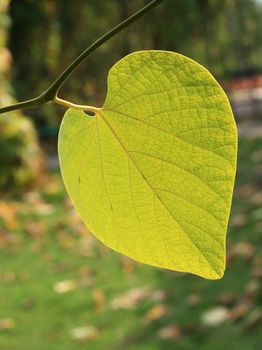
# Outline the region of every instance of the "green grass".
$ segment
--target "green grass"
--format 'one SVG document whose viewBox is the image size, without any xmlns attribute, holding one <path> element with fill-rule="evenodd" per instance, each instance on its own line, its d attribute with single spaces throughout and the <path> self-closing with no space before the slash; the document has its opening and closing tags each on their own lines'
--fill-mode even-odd
<svg viewBox="0 0 262 350">
<path fill-rule="evenodd" d="M 192 349 L 211 350 L 260 350 L 261 340 L 259 332 L 261 325 L 261 293 L 256 286 L 262 274 L 258 272 L 259 256 L 259 243 L 262 229 L 261 192 L 262 167 L 261 140 L 240 140 L 239 166 L 230 225 L 228 235 L 228 264 L 224 279 L 217 281 L 205 280 L 192 275 L 175 273 L 160 270 L 133 262 L 108 249 L 91 237 L 84 228 L 68 202 L 59 174 L 52 174 L 49 180 L 41 189 L 41 193 L 32 193 L 19 200 L 13 201 L 2 198 L 0 202 L 0 350 L 71 350 L 75 349 L 110 350 L 147 350 L 166 349 L 187 350 Z M 149 289 L 148 295 L 131 309 L 124 309 L 115 310 L 110 307 L 112 300 L 130 290 L 145 287 Z M 230 315 L 229 319 L 214 327 L 203 324 L 201 318 L 205 311 L 219 306 L 226 307 Z M 72 339 L 71 329 L 93 325 L 99 331 L 93 339 L 80 340 Z M 60 294 L 54 290 L 55 283 L 72 279 L 78 287 L 66 293 Z M 173 323 L 179 328 L 179 334 L 175 334 L 166 339 L 161 339 L 158 334 L 159 330 Z M 164 305 L 168 312 L 145 322 L 145 316 L 158 304 Z M 200 300 L 193 306 L 187 301 L 192 294 Z M 154 297 L 156 290 L 161 291 L 162 299 L 157 301 Z M 12 318 L 11 326 L 6 326 L 3 319 Z M 260 313 L 260 319 L 252 320 L 252 315 Z M 243 311 L 236 316 L 236 311 L 242 307 Z M 239 241 L 244 248 L 241 253 Z"/>
</svg>

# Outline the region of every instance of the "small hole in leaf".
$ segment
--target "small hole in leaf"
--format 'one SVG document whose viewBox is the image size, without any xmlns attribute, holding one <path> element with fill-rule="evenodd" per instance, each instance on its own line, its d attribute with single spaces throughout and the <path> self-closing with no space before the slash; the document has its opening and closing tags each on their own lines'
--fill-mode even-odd
<svg viewBox="0 0 262 350">
<path fill-rule="evenodd" d="M 96 113 L 95 115 L 95 112 L 91 111 L 84 111 L 85 114 L 90 117 L 95 117 Z"/>
</svg>

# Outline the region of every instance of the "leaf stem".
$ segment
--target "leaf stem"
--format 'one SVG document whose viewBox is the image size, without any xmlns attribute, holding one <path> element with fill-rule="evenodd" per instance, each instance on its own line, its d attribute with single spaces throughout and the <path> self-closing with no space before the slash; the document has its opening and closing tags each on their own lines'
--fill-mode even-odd
<svg viewBox="0 0 262 350">
<path fill-rule="evenodd" d="M 98 108 L 93 106 L 83 105 L 72 103 L 66 100 L 60 98 L 56 96 L 55 97 L 52 101 L 54 101 L 53 102 L 64 106 L 70 108 L 78 109 L 78 110 L 94 112 L 95 113 L 101 110 L 101 108 Z"/>
<path fill-rule="evenodd" d="M 27 107 L 40 105 L 50 101 L 69 107 L 80 109 L 79 107 L 84 107 L 85 111 L 87 108 L 91 111 L 97 110 L 97 107 L 77 105 L 61 99 L 57 97 L 57 95 L 60 89 L 65 82 L 79 65 L 93 52 L 107 41 L 125 28 L 129 25 L 134 22 L 163 1 L 164 0 L 153 0 L 147 5 L 143 8 L 131 16 L 109 31 L 97 40 L 77 57 L 62 73 L 50 86 L 46 91 L 39 96 L 35 98 L 25 101 L 4 107 L 0 108 L 0 114 L 14 110 Z"/>
</svg>

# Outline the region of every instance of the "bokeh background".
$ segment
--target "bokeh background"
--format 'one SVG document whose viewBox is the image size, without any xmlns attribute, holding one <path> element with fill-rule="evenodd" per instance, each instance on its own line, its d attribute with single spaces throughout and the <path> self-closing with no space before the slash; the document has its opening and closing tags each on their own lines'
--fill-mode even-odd
<svg viewBox="0 0 262 350">
<path fill-rule="evenodd" d="M 119 59 L 134 50 L 147 49 L 173 50 L 189 56 L 206 66 L 226 89 L 234 110 L 239 133 L 238 169 L 227 241 L 227 269 L 222 281 L 208 281 L 192 275 L 165 271 L 142 265 L 110 250 L 97 241 L 82 224 L 65 191 L 59 171 L 56 148 L 58 130 L 64 108 L 50 104 L 35 108 L 0 115 L 0 350 L 67 350 L 76 349 L 123 350 L 191 349 L 212 350 L 261 350 L 262 339 L 261 324 L 262 317 L 260 284 L 262 273 L 261 241 L 262 217 L 262 0 L 165 0 L 162 4 L 95 52 L 71 77 L 61 91 L 60 96 L 73 102 L 101 106 L 106 95 L 106 78 L 109 68 Z M 148 2 L 144 0 L 0 0 L 0 106 L 36 96 L 46 88 L 80 52 L 101 35 Z"/>
</svg>

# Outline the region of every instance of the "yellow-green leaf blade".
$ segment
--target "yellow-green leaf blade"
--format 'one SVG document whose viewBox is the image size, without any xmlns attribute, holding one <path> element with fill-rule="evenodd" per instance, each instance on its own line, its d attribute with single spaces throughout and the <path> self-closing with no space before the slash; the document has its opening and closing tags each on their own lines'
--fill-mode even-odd
<svg viewBox="0 0 262 350">
<path fill-rule="evenodd" d="M 107 245 L 141 262 L 174 270 L 191 272 L 212 279 L 220 278 L 223 274 L 225 266 L 225 236 L 231 202 L 236 163 L 236 129 L 230 106 L 224 92 L 207 70 L 188 58 L 171 52 L 157 51 L 144 51 L 129 55 L 116 64 L 109 73 L 107 99 L 101 111 L 92 119 L 80 112 L 71 110 L 65 115 L 59 135 L 59 153 L 62 172 L 67 189 L 75 205 L 84 221 L 94 234 Z"/>
</svg>

